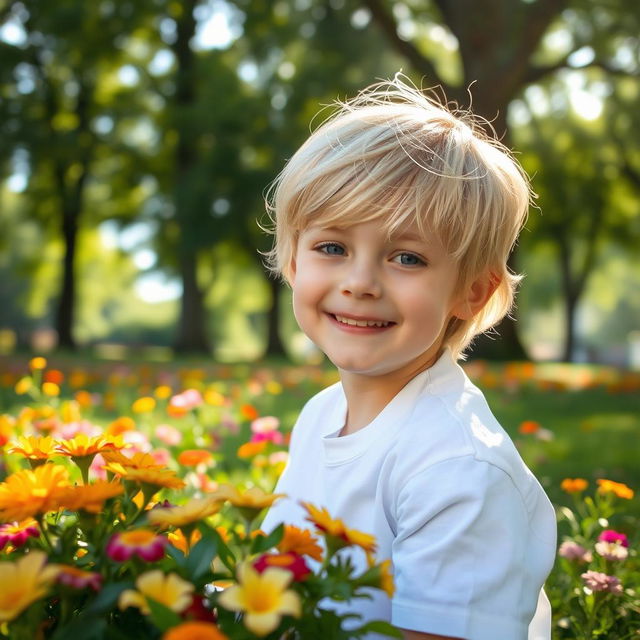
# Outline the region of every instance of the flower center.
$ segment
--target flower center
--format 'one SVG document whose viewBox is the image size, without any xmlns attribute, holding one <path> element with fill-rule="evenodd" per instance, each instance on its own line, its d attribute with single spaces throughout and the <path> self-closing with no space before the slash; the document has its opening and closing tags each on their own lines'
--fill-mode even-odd
<svg viewBox="0 0 640 640">
<path fill-rule="evenodd" d="M 135 531 L 127 532 L 120 534 L 120 541 L 125 544 L 133 546 L 150 544 L 156 536 L 153 532 L 145 530 L 137 530 Z"/>
</svg>

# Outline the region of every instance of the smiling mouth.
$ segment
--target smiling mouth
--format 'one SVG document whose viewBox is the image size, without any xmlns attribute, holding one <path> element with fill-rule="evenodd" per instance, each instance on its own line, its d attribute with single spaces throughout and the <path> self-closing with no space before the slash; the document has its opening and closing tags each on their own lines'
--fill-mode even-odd
<svg viewBox="0 0 640 640">
<path fill-rule="evenodd" d="M 341 324 L 355 327 L 386 328 L 396 323 L 386 321 L 378 320 L 355 319 L 335 314 L 330 314 L 335 320 Z"/>
</svg>

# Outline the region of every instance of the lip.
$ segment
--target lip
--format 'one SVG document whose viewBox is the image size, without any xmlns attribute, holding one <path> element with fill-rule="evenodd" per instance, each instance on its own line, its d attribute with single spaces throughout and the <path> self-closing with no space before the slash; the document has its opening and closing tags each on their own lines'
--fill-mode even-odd
<svg viewBox="0 0 640 640">
<path fill-rule="evenodd" d="M 396 323 L 391 321 L 369 316 L 362 316 L 351 314 L 325 312 L 325 314 L 334 325 L 343 331 L 350 333 L 363 334 L 374 334 L 386 331 L 392 328 Z M 390 322 L 387 326 L 380 327 L 372 326 L 368 326 L 364 327 L 352 325 L 348 325 L 337 320 L 336 315 L 358 321 L 381 322 Z"/>
</svg>

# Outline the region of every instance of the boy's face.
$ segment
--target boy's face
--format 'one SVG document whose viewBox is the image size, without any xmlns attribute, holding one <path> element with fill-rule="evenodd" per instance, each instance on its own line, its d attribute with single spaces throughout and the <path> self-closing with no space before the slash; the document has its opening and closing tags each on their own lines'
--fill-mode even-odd
<svg viewBox="0 0 640 640">
<path fill-rule="evenodd" d="M 447 323 L 453 316 L 468 317 L 468 304 L 456 293 L 457 267 L 437 239 L 422 239 L 415 228 L 410 228 L 390 238 L 378 222 L 373 221 L 341 229 L 310 226 L 300 234 L 290 280 L 293 292 L 294 312 L 300 327 L 343 373 L 377 376 L 397 375 L 407 379 L 430 366 L 439 355 Z"/>
</svg>

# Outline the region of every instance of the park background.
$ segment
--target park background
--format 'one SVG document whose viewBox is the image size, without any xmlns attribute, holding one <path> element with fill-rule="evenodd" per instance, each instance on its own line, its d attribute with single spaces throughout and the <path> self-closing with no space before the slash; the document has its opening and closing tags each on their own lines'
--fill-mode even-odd
<svg viewBox="0 0 640 640">
<path fill-rule="evenodd" d="M 514 269 L 525 274 L 514 316 L 498 326 L 498 334 L 477 340 L 465 366 L 556 505 L 568 504 L 563 478 L 584 478 L 591 495 L 602 477 L 639 489 L 640 351 L 640 3 L 623 0 L 147 0 L 0 0 L 0 445 L 0 479 L 25 463 L 7 453 L 16 436 L 30 434 L 122 431 L 139 450 L 152 452 L 188 480 L 189 492 L 205 492 L 218 481 L 271 490 L 286 458 L 286 438 L 304 401 L 337 378 L 334 370 L 296 328 L 287 287 L 267 274 L 260 254 L 270 248 L 264 191 L 309 132 L 322 108 L 400 70 L 421 88 L 441 87 L 448 98 L 486 118 L 531 175 L 538 196 L 511 262 Z M 576 638 L 575 627 L 561 625 L 577 594 L 560 564 L 548 586 L 554 605 L 557 638 Z M 612 520 L 638 548 L 640 503 L 626 488 Z M 621 578 L 638 582 L 636 569 Z M 188 461 L 199 450 L 195 472 Z M 637 598 L 627 611 L 640 611 Z"/>
</svg>

